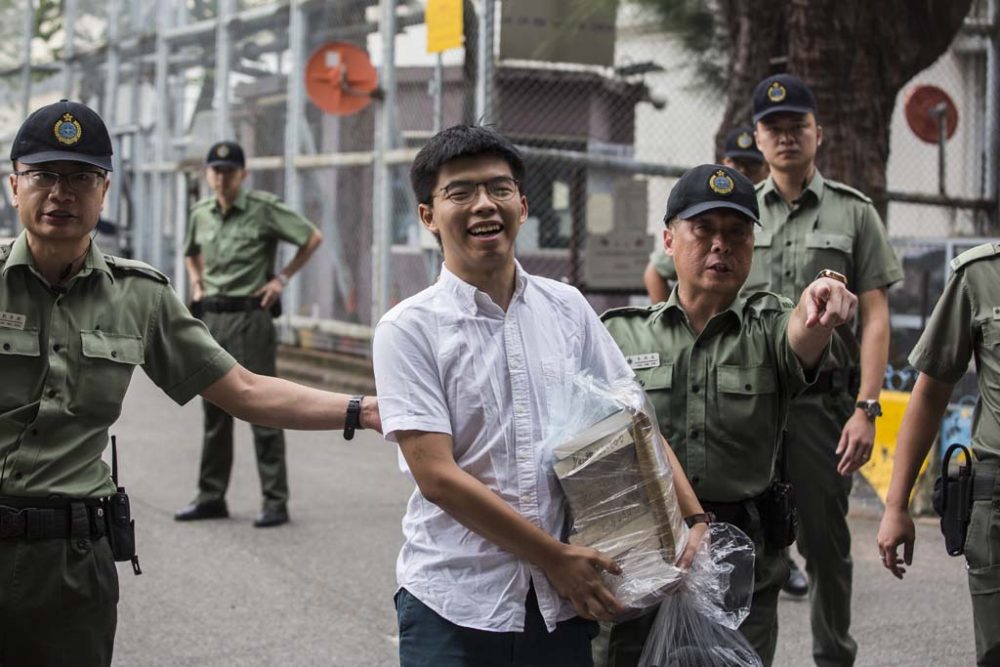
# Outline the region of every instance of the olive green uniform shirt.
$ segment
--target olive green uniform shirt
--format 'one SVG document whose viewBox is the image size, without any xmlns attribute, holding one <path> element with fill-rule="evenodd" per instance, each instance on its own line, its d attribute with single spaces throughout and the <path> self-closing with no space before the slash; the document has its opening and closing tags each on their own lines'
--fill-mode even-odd
<svg viewBox="0 0 1000 667">
<path fill-rule="evenodd" d="M 954 384 L 967 372 L 971 358 L 975 358 L 980 394 L 973 415 L 972 448 L 979 460 L 990 459 L 1000 464 L 1000 241 L 982 245 L 964 252 L 951 262 L 952 273 L 924 331 L 909 357 L 909 362 L 920 371 L 939 381 Z"/>
<path fill-rule="evenodd" d="M 60 289 L 52 289 L 36 269 L 23 232 L 12 245 L 0 248 L 0 465 L 4 469 L 0 495 L 31 496 L 104 497 L 116 490 L 101 456 L 108 443 L 108 428 L 119 418 L 122 402 L 134 368 L 138 366 L 179 405 L 185 403 L 231 369 L 236 362 L 212 338 L 202 323 L 191 316 L 169 285 L 166 277 L 147 265 L 102 254 L 92 243 L 82 270 Z"/>
<path fill-rule="evenodd" d="M 215 197 L 200 200 L 192 209 L 184 251 L 186 256 L 202 256 L 204 262 L 203 281 L 204 296 L 250 297 L 273 276 L 275 259 L 279 240 L 302 247 L 316 230 L 315 226 L 283 203 L 272 193 L 241 190 L 224 217 Z"/>
<path fill-rule="evenodd" d="M 788 300 L 765 291 L 737 298 L 728 308 L 711 319 L 699 336 L 695 335 L 674 289 L 666 302 L 646 308 L 623 308 L 607 311 L 601 318 L 621 349 L 654 406 L 660 429 L 671 445 L 700 499 L 717 502 L 735 502 L 762 494 L 772 481 L 775 460 L 790 400 L 810 383 L 788 342 L 787 329 L 793 305 Z"/>
<path fill-rule="evenodd" d="M 746 291 L 769 290 L 796 301 L 821 269 L 830 269 L 847 276 L 849 289 L 856 294 L 889 286 L 903 278 L 902 268 L 889 242 L 885 228 L 870 199 L 859 191 L 837 182 L 824 179 L 817 169 L 808 186 L 791 206 L 781 197 L 770 176 L 756 186 L 762 227 L 755 234 L 753 262 L 750 275 L 744 287 Z M 833 346 L 832 367 L 842 368 L 859 364 L 859 350 L 856 340 L 844 340 L 841 334 L 847 330 L 841 327 L 838 331 L 838 343 Z"/>
</svg>

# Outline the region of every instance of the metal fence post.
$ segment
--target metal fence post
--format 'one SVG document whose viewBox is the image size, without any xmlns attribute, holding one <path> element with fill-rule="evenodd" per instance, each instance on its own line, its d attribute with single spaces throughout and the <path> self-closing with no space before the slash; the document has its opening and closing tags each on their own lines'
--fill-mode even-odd
<svg viewBox="0 0 1000 667">
<path fill-rule="evenodd" d="M 477 124 L 485 125 L 492 122 L 493 100 L 494 40 L 494 20 L 495 0 L 481 0 L 479 18 L 477 44 L 478 48 L 477 68 L 475 120 Z"/>
<path fill-rule="evenodd" d="M 214 121 L 214 137 L 216 141 L 230 139 L 232 130 L 230 119 L 229 88 L 229 81 L 231 58 L 231 43 L 229 30 L 230 22 L 233 14 L 234 0 L 219 0 L 216 33 L 215 82 L 213 106 L 215 110 Z M 297 2 L 292 2 L 292 7 L 296 6 Z"/>
<path fill-rule="evenodd" d="M 997 117 L 1000 112 L 1000 35 L 998 35 L 998 25 L 1000 16 L 997 0 L 990 0 L 988 10 L 989 31 L 987 51 L 987 73 L 985 109 L 985 149 L 984 161 L 985 199 L 996 202 L 998 197 L 998 170 L 997 163 L 1000 158 L 1000 125 Z M 992 223 L 996 229 L 1000 229 L 1000 205 L 996 205 L 993 210 Z"/>
<path fill-rule="evenodd" d="M 23 41 L 22 50 L 24 58 L 22 65 L 22 81 L 21 85 L 22 97 L 22 118 L 26 118 L 31 111 L 32 73 L 31 44 L 34 33 L 35 10 L 33 0 L 25 0 L 25 7 L 23 29 Z"/>
<path fill-rule="evenodd" d="M 300 0 L 292 0 L 290 4 L 289 23 L 289 46 L 291 65 L 286 82 L 286 115 L 284 149 L 284 180 L 285 200 L 292 209 L 302 212 L 301 186 L 296 161 L 301 146 L 301 128 L 305 121 L 303 112 L 304 96 L 305 37 L 303 11 Z M 302 279 L 295 281 L 293 289 L 288 290 L 285 308 L 289 314 L 298 314 L 302 293 Z M 288 246 L 283 246 L 282 256 L 287 263 L 291 255 Z"/>
<path fill-rule="evenodd" d="M 393 119 L 396 102 L 395 41 L 396 27 L 395 0 L 380 0 L 380 33 L 382 44 L 380 83 L 383 95 L 377 111 L 373 172 L 372 300 L 371 324 L 374 325 L 387 309 L 389 298 L 389 269 L 392 215 L 392 181 L 391 166 L 387 163 L 386 155 L 393 145 L 394 124 Z"/>
</svg>

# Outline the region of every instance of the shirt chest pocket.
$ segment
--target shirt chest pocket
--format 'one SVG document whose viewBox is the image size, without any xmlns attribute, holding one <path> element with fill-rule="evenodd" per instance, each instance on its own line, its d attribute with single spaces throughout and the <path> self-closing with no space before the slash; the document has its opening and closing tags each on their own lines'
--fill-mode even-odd
<svg viewBox="0 0 1000 667">
<path fill-rule="evenodd" d="M 142 337 L 137 335 L 112 333 L 99 330 L 81 331 L 81 361 L 75 389 L 72 393 L 74 401 L 77 405 L 104 415 L 112 414 L 117 415 L 135 367 L 142 364 L 144 359 L 144 343 Z"/>
<path fill-rule="evenodd" d="M 0 365 L 3 369 L 4 382 L 0 382 L 0 413 L 34 400 L 31 395 L 35 390 L 36 381 L 42 371 L 40 346 L 38 329 L 17 330 L 0 328 Z"/>
<path fill-rule="evenodd" d="M 805 251 L 804 264 L 806 273 L 802 278 L 811 282 L 817 273 L 823 269 L 829 269 L 851 276 L 851 255 L 853 248 L 853 238 L 847 234 L 834 232 L 816 232 L 808 233 L 805 237 Z"/>
<path fill-rule="evenodd" d="M 764 431 L 772 426 L 777 397 L 777 384 L 774 367 L 767 365 L 750 366 L 720 365 L 716 368 L 717 392 L 717 423 L 721 425 L 722 431 L 732 439 L 738 441 L 765 436 Z"/>
<path fill-rule="evenodd" d="M 984 347 L 995 347 L 1000 346 L 1000 320 L 988 320 L 983 323 L 982 330 L 983 343 Z"/>
</svg>

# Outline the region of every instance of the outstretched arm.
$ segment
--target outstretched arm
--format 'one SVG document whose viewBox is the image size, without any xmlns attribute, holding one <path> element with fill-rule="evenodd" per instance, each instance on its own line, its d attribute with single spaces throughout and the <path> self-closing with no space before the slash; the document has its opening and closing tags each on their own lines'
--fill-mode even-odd
<svg viewBox="0 0 1000 667">
<path fill-rule="evenodd" d="M 933 443 L 953 389 L 953 385 L 936 380 L 921 372 L 915 385 L 903 417 L 898 436 L 891 480 L 877 537 L 878 548 L 884 566 L 895 576 L 901 579 L 906 569 L 902 566 L 912 564 L 915 535 L 914 525 L 909 512 L 910 495 L 921 465 Z M 900 544 L 904 547 L 903 558 L 898 557 L 897 549 Z"/>
<path fill-rule="evenodd" d="M 319 390 L 278 378 L 256 374 L 237 364 L 221 378 L 201 392 L 202 396 L 238 419 L 262 426 L 303 430 L 322 430 L 344 428 L 350 395 Z M 382 432 L 377 401 L 374 396 L 365 396 L 362 401 L 360 419 L 362 427 Z"/>
<path fill-rule="evenodd" d="M 605 570 L 618 575 L 620 570 L 613 560 L 594 549 L 560 542 L 532 523 L 481 482 L 458 466 L 453 455 L 451 435 L 418 431 L 395 431 L 400 449 L 423 496 L 469 529 L 518 557 L 543 569 L 561 596 L 570 600 L 579 615 L 588 619 L 610 620 L 623 611 L 623 607 L 603 584 L 600 573 Z"/>
<path fill-rule="evenodd" d="M 789 320 L 788 329 L 789 344 L 805 371 L 811 371 L 818 365 L 836 327 L 851 320 L 854 316 L 858 300 L 841 281 L 830 278 L 819 278 L 805 288 Z"/>
</svg>

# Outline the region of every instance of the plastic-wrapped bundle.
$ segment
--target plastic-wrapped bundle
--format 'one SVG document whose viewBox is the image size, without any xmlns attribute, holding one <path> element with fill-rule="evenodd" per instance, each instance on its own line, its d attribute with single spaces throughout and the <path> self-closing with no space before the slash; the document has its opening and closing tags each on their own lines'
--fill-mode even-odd
<svg viewBox="0 0 1000 667">
<path fill-rule="evenodd" d="M 700 546 L 690 569 L 671 594 L 663 599 L 645 644 L 639 663 L 639 667 L 762 667 L 762 661 L 747 640 L 737 629 L 749 612 L 753 586 L 754 549 L 752 541 L 737 528 L 728 524 L 712 524 L 707 539 Z"/>
<path fill-rule="evenodd" d="M 555 475 L 564 491 L 572 519 L 571 543 L 593 547 L 614 559 L 622 569 L 622 575 L 603 574 L 610 592 L 629 610 L 622 618 L 634 615 L 655 604 L 683 574 L 674 564 L 686 541 L 688 533 L 674 491 L 672 474 L 659 432 L 654 411 L 638 384 L 631 380 L 609 387 L 585 375 L 577 377 L 553 403 L 553 419 L 545 442 Z"/>
</svg>

